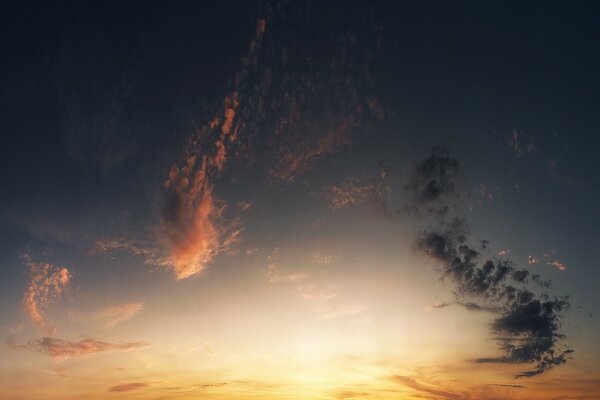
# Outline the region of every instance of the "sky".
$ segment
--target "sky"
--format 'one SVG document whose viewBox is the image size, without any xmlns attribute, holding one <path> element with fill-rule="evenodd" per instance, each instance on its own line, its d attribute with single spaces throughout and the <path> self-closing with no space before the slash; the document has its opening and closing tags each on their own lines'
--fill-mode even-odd
<svg viewBox="0 0 600 400">
<path fill-rule="evenodd" d="M 600 3 L 532 1 L 409 1 L 397 2 L 229 1 L 211 2 L 13 2 L 1 12 L 0 166 L 0 400 L 146 399 L 600 399 L 600 274 L 597 263 L 600 229 L 599 135 L 600 123 Z"/>
</svg>

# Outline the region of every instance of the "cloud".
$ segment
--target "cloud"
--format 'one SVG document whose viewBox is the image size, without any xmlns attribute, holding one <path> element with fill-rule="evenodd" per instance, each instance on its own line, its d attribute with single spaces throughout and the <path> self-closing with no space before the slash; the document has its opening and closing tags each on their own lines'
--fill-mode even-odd
<svg viewBox="0 0 600 400">
<path fill-rule="evenodd" d="M 525 135 L 517 129 L 513 129 L 511 135 L 508 137 L 507 142 L 510 148 L 514 154 L 518 158 L 522 156 L 524 152 L 531 153 L 537 151 L 537 147 L 534 143 L 534 138 L 533 134 L 529 139 L 529 143 L 525 147 L 523 142 L 527 140 L 526 135 Z"/>
<path fill-rule="evenodd" d="M 144 342 L 132 342 L 120 343 L 108 342 L 89 338 L 78 341 L 69 341 L 57 338 L 49 337 L 43 337 L 42 339 L 30 341 L 25 344 L 18 344 L 11 340 L 6 343 L 9 347 L 15 349 L 24 349 L 34 351 L 50 357 L 50 358 L 58 360 L 74 357 L 79 357 L 92 354 L 107 352 L 136 350 L 148 347 L 151 344 Z"/>
<path fill-rule="evenodd" d="M 226 202 L 217 200 L 214 193 L 214 181 L 223 171 L 230 158 L 230 147 L 237 142 L 244 124 L 236 121 L 240 104 L 238 93 L 245 80 L 249 77 L 250 71 L 256 64 L 256 58 L 266 27 L 266 20 L 259 19 L 254 37 L 251 42 L 250 48 L 243 60 L 241 68 L 236 75 L 233 89 L 224 97 L 222 113 L 218 113 L 188 139 L 185 156 L 179 166 L 175 164 L 170 168 L 166 182 L 166 203 L 163 208 L 161 222 L 158 232 L 160 242 L 166 248 L 167 254 L 154 263 L 171 269 L 175 274 L 177 279 L 184 279 L 202 273 L 218 254 L 225 252 L 240 239 L 241 229 L 237 227 L 239 220 L 234 218 L 228 223 L 224 221 Z M 242 204 L 239 211 L 243 212 L 248 208 L 250 203 Z"/>
<path fill-rule="evenodd" d="M 349 135 L 349 129 L 348 124 L 342 122 L 339 127 L 324 132 L 322 136 L 310 139 L 304 138 L 297 138 L 295 146 L 287 146 L 278 152 L 276 162 L 276 167 L 271 170 L 271 174 L 282 181 L 292 182 L 296 179 L 297 175 L 306 170 L 312 161 L 323 156 L 333 154 L 341 145 L 350 145 L 352 141 Z M 300 121 L 294 121 L 295 124 Z"/>
<path fill-rule="evenodd" d="M 437 147 L 432 150 L 430 155 L 415 165 L 405 189 L 412 194 L 412 203 L 404 207 L 404 211 L 413 213 L 419 215 L 424 211 L 431 214 L 438 215 L 444 215 L 447 211 L 449 207 L 438 204 L 440 201 L 447 198 L 455 193 L 455 185 L 454 180 L 457 176 L 460 170 L 460 163 L 455 159 L 449 156 L 448 151 L 442 147 Z"/>
<path fill-rule="evenodd" d="M 29 270 L 29 279 L 23 301 L 27 313 L 32 322 L 45 334 L 50 335 L 54 334 L 56 330 L 54 326 L 50 323 L 44 315 L 45 310 L 60 296 L 69 283 L 72 276 L 68 269 L 64 267 L 58 267 L 48 263 L 37 263 L 33 261 L 29 255 L 25 254 L 22 258 L 23 262 Z"/>
<path fill-rule="evenodd" d="M 416 379 L 412 377 L 404 376 L 394 376 L 390 379 L 397 383 L 399 383 L 416 391 L 420 394 L 423 394 L 435 396 L 435 398 L 447 399 L 451 400 L 458 399 L 466 399 L 469 397 L 467 395 L 460 393 L 453 392 L 428 383 L 423 383 Z"/>
<path fill-rule="evenodd" d="M 328 254 L 317 252 L 312 257 L 312 258 L 317 264 L 328 265 L 335 263 L 338 259 L 340 257 L 334 254 Z"/>
<path fill-rule="evenodd" d="M 556 268 L 560 271 L 563 271 L 567 269 L 567 266 L 563 263 L 557 260 L 555 260 L 551 262 L 547 262 L 547 264 L 552 266 Z"/>
<path fill-rule="evenodd" d="M 144 304 L 140 302 L 124 304 L 116 306 L 108 307 L 101 310 L 94 315 L 94 319 L 104 321 L 104 325 L 106 328 L 110 328 L 116 325 L 121 322 L 129 320 L 136 316 L 144 307 Z"/>
<path fill-rule="evenodd" d="M 487 186 L 483 183 L 481 183 L 475 188 L 475 192 L 479 194 L 482 198 L 486 199 L 493 200 L 494 197 Z"/>
<path fill-rule="evenodd" d="M 304 273 L 298 272 L 290 273 L 281 271 L 279 267 L 278 259 L 280 254 L 279 248 L 274 248 L 270 255 L 267 257 L 268 265 L 265 274 L 270 283 L 283 282 L 288 282 L 301 281 L 306 279 L 307 277 Z"/>
<path fill-rule="evenodd" d="M 108 391 L 111 392 L 127 392 L 142 389 L 148 386 L 149 386 L 149 384 L 144 382 L 133 382 L 131 383 L 121 384 L 110 387 Z"/>
<path fill-rule="evenodd" d="M 386 172 L 374 179 L 363 182 L 356 179 L 336 185 L 331 185 L 326 187 L 323 192 L 323 196 L 327 202 L 329 207 L 332 211 L 336 211 L 358 205 L 365 205 L 380 215 L 387 215 L 387 201 L 389 200 L 391 189 L 385 180 Z"/>
<path fill-rule="evenodd" d="M 323 300 L 328 300 L 336 298 L 338 295 L 336 291 L 334 286 L 330 285 L 326 285 L 319 283 L 309 283 L 311 284 L 300 285 L 298 289 L 302 298 L 312 301 Z"/>
<path fill-rule="evenodd" d="M 536 264 L 540 262 L 539 258 L 529 255 L 527 258 L 527 263 L 530 265 Z"/>
<path fill-rule="evenodd" d="M 169 254 L 162 264 L 172 269 L 178 279 L 183 279 L 202 272 L 213 259 L 221 250 L 221 242 L 222 228 L 217 224 L 224 208 L 216 206 L 213 196 L 213 189 L 207 177 L 208 160 L 206 156 L 197 165 L 196 156 L 190 156 L 183 167 L 172 166 L 166 184 L 168 191 L 168 198 L 167 203 L 163 210 L 160 231 L 161 240 L 168 250 Z"/>
<path fill-rule="evenodd" d="M 508 255 L 511 251 L 511 249 L 501 249 L 500 251 L 499 249 L 498 256 L 504 257 L 508 256 Z"/>
<path fill-rule="evenodd" d="M 529 270 L 517 268 L 508 257 L 510 250 L 500 250 L 497 258 L 483 258 L 481 253 L 469 244 L 469 233 L 467 221 L 463 218 L 447 219 L 446 213 L 436 212 L 447 207 L 440 203 L 434 214 L 438 226 L 420 231 L 416 241 L 416 250 L 439 262 L 443 279 L 451 281 L 454 285 L 454 299 L 436 307 L 441 308 L 454 304 L 459 305 L 471 311 L 487 312 L 494 315 L 491 330 L 503 355 L 496 357 L 483 357 L 475 360 L 480 363 L 499 363 L 534 364 L 534 369 L 520 373 L 517 377 L 535 376 L 566 362 L 573 350 L 562 343 L 564 336 L 560 331 L 562 314 L 570 308 L 568 297 L 550 297 L 545 291 L 539 295 L 528 288 L 529 279 L 538 287 L 545 289 L 550 288 L 550 281 L 544 281 L 538 274 L 530 275 Z M 416 165 L 406 189 L 414 195 L 417 212 L 422 205 L 439 200 L 455 192 L 453 180 L 459 171 L 460 164 L 442 148 L 438 148 Z M 488 240 L 479 240 L 481 251 L 487 250 L 489 246 Z M 539 260 L 530 256 L 527 264 L 533 264 Z"/>
<path fill-rule="evenodd" d="M 478 363 L 535 363 L 535 370 L 520 373 L 519 377 L 534 376 L 566 362 L 567 356 L 573 351 L 560 345 L 560 340 L 564 337 L 560 332 L 560 314 L 569 308 L 568 298 L 550 298 L 546 295 L 538 296 L 527 288 L 518 288 L 514 284 L 525 284 L 529 275 L 527 270 L 515 268 L 511 261 L 506 259 L 481 261 L 479 253 L 467 244 L 467 228 L 465 219 L 455 219 L 450 222 L 441 224 L 437 229 L 423 232 L 416 243 L 419 250 L 441 263 L 443 277 L 452 281 L 456 286 L 455 294 L 458 304 L 469 305 L 467 309 L 488 311 L 496 315 L 492 325 L 492 330 L 505 354 L 499 357 L 477 359 Z"/>
<path fill-rule="evenodd" d="M 507 140 L 508 144 L 513 152 L 517 157 L 521 157 L 522 155 L 522 150 L 520 141 L 519 132 L 515 129 L 514 128 L 511 134 L 508 138 Z"/>
<path fill-rule="evenodd" d="M 269 8 L 264 13 L 270 29 L 260 38 L 266 51 L 253 51 L 252 55 L 243 59 L 243 65 L 248 67 L 236 75 L 235 84 L 243 100 L 235 112 L 244 123 L 239 136 L 242 147 L 246 149 L 248 159 L 257 160 L 266 166 L 275 184 L 296 182 L 301 175 L 318 168 L 317 163 L 351 145 L 357 132 L 367 127 L 371 120 L 382 118 L 385 114 L 376 99 L 370 95 L 372 84 L 370 69 L 373 57 L 374 39 L 368 28 L 370 22 L 361 18 L 364 36 L 358 37 L 351 34 L 336 35 L 335 40 L 327 40 L 322 37 L 316 38 L 306 18 L 310 12 L 307 7 L 300 6 L 285 19 L 277 12 Z M 309 43 L 315 39 L 320 40 L 320 48 L 317 55 L 312 47 L 291 45 L 299 40 Z M 252 42 L 251 51 L 257 48 Z"/>
</svg>

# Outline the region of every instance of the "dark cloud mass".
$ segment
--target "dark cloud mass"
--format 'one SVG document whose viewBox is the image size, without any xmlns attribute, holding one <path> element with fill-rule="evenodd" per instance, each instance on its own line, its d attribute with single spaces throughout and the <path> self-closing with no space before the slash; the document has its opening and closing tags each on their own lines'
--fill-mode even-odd
<svg viewBox="0 0 600 400">
<path fill-rule="evenodd" d="M 440 217 L 436 228 L 424 230 L 417 239 L 417 250 L 441 263 L 443 279 L 451 281 L 454 285 L 455 302 L 440 305 L 458 304 L 471 311 L 485 311 L 494 314 L 491 330 L 504 353 L 501 357 L 477 358 L 478 363 L 502 363 L 535 364 L 535 369 L 520 373 L 517 377 L 528 377 L 540 374 L 558 365 L 564 364 L 572 350 L 561 343 L 564 336 L 560 331 L 562 313 L 570 308 L 568 297 L 552 298 L 545 294 L 538 295 L 528 288 L 529 270 L 517 268 L 509 259 L 484 259 L 481 253 L 470 246 L 467 220 L 461 218 L 445 219 Z M 444 193 L 452 192 L 454 186 L 451 178 L 457 173 L 459 164 L 446 154 L 442 156 L 436 151 L 416 166 L 412 183 L 406 188 L 417 192 L 417 198 L 424 202 L 439 198 Z M 547 289 L 551 283 L 541 281 L 540 275 L 532 275 L 532 282 Z M 485 248 L 490 245 L 485 241 Z"/>
<path fill-rule="evenodd" d="M 442 147 L 436 147 L 427 158 L 416 164 L 409 182 L 406 186 L 406 189 L 413 193 L 416 205 L 427 205 L 438 200 L 447 195 L 453 194 L 455 190 L 454 179 L 459 170 L 460 164 L 456 159 L 450 157 L 447 150 Z"/>
</svg>

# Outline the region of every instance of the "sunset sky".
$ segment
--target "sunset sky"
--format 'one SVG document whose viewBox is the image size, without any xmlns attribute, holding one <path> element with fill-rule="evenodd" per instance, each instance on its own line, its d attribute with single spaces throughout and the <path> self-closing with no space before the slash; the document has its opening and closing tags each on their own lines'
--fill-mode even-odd
<svg viewBox="0 0 600 400">
<path fill-rule="evenodd" d="M 600 399 L 600 211 L 600 73 L 600 2 L 494 1 L 309 2 L 283 1 L 22 2 L 4 5 L 1 14 L 0 167 L 0 400 L 161 399 L 531 399 Z"/>
</svg>

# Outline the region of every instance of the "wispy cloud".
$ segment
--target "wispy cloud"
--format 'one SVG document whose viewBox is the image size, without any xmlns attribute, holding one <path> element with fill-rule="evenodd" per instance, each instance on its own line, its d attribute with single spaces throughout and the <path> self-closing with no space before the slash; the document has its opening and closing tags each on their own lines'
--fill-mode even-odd
<svg viewBox="0 0 600 400">
<path fill-rule="evenodd" d="M 271 253 L 267 258 L 268 264 L 265 273 L 269 282 L 273 283 L 278 282 L 289 282 L 300 281 L 305 280 L 307 276 L 302 272 L 285 272 L 280 270 L 279 264 L 280 248 L 274 248 Z"/>
<path fill-rule="evenodd" d="M 121 322 L 129 320 L 136 316 L 144 307 L 144 304 L 140 302 L 134 303 L 129 303 L 105 308 L 97 312 L 94 316 L 95 320 L 103 321 L 106 328 L 110 328 L 116 325 Z"/>
<path fill-rule="evenodd" d="M 329 254 L 320 252 L 316 252 L 318 253 L 313 254 L 312 258 L 317 264 L 328 265 L 335 263 L 339 258 L 339 256 L 335 254 Z"/>
<path fill-rule="evenodd" d="M 466 399 L 470 398 L 467 394 L 451 391 L 435 385 L 421 381 L 415 378 L 407 376 L 393 376 L 391 380 L 416 391 L 420 396 L 424 395 L 428 397 L 433 396 L 437 399 L 453 400 Z"/>
<path fill-rule="evenodd" d="M 141 349 L 151 345 L 146 342 L 133 342 L 119 343 L 103 341 L 89 338 L 78 341 L 69 341 L 57 338 L 49 337 L 43 337 L 42 339 L 29 341 L 25 344 L 19 344 L 10 339 L 7 343 L 9 347 L 15 349 L 22 349 L 34 351 L 45 355 L 57 360 L 75 357 L 79 357 L 91 354 L 119 351 L 127 351 Z"/>
<path fill-rule="evenodd" d="M 66 267 L 58 267 L 48 263 L 38 263 L 33 261 L 29 255 L 26 254 L 22 256 L 23 262 L 29 270 L 29 279 L 23 300 L 26 312 L 31 320 L 44 334 L 51 335 L 55 333 L 56 329 L 47 319 L 44 315 L 45 310 L 60 296 L 71 280 L 72 275 Z"/>
</svg>

